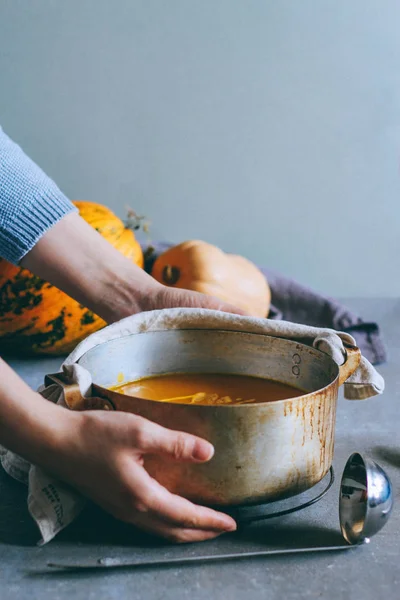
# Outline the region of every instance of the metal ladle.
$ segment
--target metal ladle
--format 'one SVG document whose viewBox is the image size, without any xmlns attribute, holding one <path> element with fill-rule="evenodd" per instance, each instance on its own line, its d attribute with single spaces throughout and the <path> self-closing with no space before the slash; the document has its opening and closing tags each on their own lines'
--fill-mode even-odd
<svg viewBox="0 0 400 600">
<path fill-rule="evenodd" d="M 146 560 L 137 560 L 109 557 L 99 559 L 90 563 L 48 563 L 49 567 L 60 569 L 88 569 L 132 567 L 148 567 L 202 563 L 266 556 L 275 556 L 302 553 L 311 553 L 347 550 L 369 542 L 371 537 L 381 530 L 388 520 L 393 504 L 392 486 L 389 477 L 381 467 L 373 460 L 358 453 L 354 453 L 348 459 L 341 480 L 339 500 L 339 516 L 341 531 L 344 538 L 348 543 L 343 545 L 258 551 L 238 553 Z"/>
<path fill-rule="evenodd" d="M 349 544 L 369 543 L 369 538 L 376 534 L 386 523 L 392 510 L 393 502 L 392 486 L 389 478 L 383 469 L 373 460 L 358 453 L 353 453 L 347 461 L 341 480 L 339 504 L 339 517 L 342 535 Z"/>
</svg>

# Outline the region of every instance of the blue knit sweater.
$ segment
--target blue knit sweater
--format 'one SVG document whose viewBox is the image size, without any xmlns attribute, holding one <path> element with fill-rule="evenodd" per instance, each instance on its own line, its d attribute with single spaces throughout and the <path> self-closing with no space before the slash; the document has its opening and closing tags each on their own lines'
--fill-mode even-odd
<svg viewBox="0 0 400 600">
<path fill-rule="evenodd" d="M 63 194 L 56 185 L 3 131 L 0 126 L 0 256 L 17 265 L 25 254 L 30 251 L 45 232 L 67 214 L 77 210 L 74 206 Z"/>
</svg>

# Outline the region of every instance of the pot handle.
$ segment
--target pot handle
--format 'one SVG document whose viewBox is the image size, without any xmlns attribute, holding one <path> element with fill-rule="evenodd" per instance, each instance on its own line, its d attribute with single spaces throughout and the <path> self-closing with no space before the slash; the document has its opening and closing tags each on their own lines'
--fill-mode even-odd
<svg viewBox="0 0 400 600">
<path fill-rule="evenodd" d="M 348 378 L 354 373 L 360 364 L 361 358 L 361 352 L 359 348 L 355 346 L 349 344 L 343 343 L 346 353 L 346 359 L 344 363 L 339 366 L 339 376 L 338 385 L 340 386 L 345 383 Z"/>
<path fill-rule="evenodd" d="M 59 373 L 46 375 L 44 380 L 45 386 L 47 386 L 55 384 L 62 389 L 66 406 L 71 410 L 77 411 L 90 410 L 114 410 L 114 407 L 110 401 L 106 399 L 97 397 L 90 397 L 86 398 L 81 394 L 79 386 L 77 383 L 70 383 L 64 373 Z"/>
</svg>

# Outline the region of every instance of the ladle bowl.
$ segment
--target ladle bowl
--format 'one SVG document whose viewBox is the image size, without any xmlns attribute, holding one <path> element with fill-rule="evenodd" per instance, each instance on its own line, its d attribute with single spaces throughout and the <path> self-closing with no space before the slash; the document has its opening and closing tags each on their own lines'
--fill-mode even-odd
<svg viewBox="0 0 400 600">
<path fill-rule="evenodd" d="M 392 486 L 388 476 L 378 464 L 369 457 L 365 457 L 358 453 L 353 453 L 348 459 L 342 476 L 339 500 L 339 517 L 342 534 L 346 541 L 351 544 L 362 543 L 377 533 L 386 523 L 392 510 L 393 502 Z"/>
</svg>

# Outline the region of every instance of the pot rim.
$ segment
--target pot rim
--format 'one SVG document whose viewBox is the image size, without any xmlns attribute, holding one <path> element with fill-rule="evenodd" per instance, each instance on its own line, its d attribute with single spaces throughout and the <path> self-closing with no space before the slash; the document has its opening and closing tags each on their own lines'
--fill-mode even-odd
<svg viewBox="0 0 400 600">
<path fill-rule="evenodd" d="M 183 331 L 225 333 L 239 335 L 256 336 L 266 338 L 271 338 L 296 345 L 318 354 L 329 360 L 337 369 L 337 373 L 334 379 L 325 386 L 316 390 L 290 398 L 286 398 L 279 400 L 274 400 L 271 404 L 275 405 L 287 402 L 294 402 L 303 399 L 307 399 L 318 394 L 326 392 L 337 384 L 339 377 L 339 366 L 329 354 L 307 344 L 287 338 L 261 333 L 236 330 L 216 329 L 182 328 L 178 329 L 170 329 L 139 332 L 107 340 L 99 344 L 88 350 L 78 359 L 77 364 L 92 351 L 98 347 L 117 340 L 154 333 L 162 334 L 167 332 L 176 331 Z M 117 394 L 136 401 L 151 402 L 157 405 L 163 405 L 204 409 L 214 409 L 218 408 L 227 409 L 242 409 L 267 406 L 271 403 L 268 402 L 257 402 L 249 404 L 231 404 L 207 405 L 184 403 L 177 403 L 157 400 L 121 394 L 117 391 L 97 384 L 93 380 L 92 385 L 101 391 L 106 392 L 109 399 L 109 394 Z"/>
</svg>

